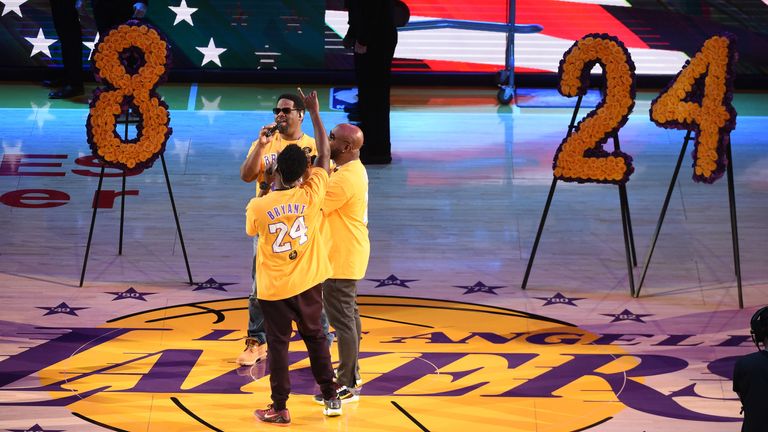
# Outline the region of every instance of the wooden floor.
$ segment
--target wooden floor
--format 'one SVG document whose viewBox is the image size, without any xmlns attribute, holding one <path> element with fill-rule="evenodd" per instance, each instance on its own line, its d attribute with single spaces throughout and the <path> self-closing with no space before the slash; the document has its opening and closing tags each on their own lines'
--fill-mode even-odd
<svg viewBox="0 0 768 432">
<path fill-rule="evenodd" d="M 326 419 L 310 398 L 314 391 L 303 344 L 292 344 L 293 393 L 289 402 L 294 429 L 315 431 L 464 431 L 474 428 L 509 431 L 739 431 L 740 414 L 730 379 L 734 359 L 755 349 L 747 337 L 750 314 L 768 302 L 768 137 L 765 133 L 768 108 L 763 95 L 737 94 L 738 125 L 732 136 L 744 310 L 739 309 L 725 178 L 713 185 L 693 183 L 690 156 L 686 156 L 640 297 L 630 297 L 617 187 L 606 185 L 558 184 L 526 291 L 521 284 L 552 178 L 552 157 L 566 130 L 572 109 L 547 106 L 498 107 L 494 89 L 400 88 L 393 92 L 392 134 L 394 161 L 390 166 L 369 166 L 371 260 L 365 280 L 358 283 L 364 330 L 361 365 L 364 382 L 360 402 L 345 405 L 342 418 Z M 128 179 L 122 256 L 118 254 L 121 199 L 98 211 L 84 286 L 79 287 L 98 169 L 88 165 L 84 103 L 46 100 L 45 91 L 30 84 L 0 83 L 0 132 L 3 160 L 0 176 L 0 430 L 95 431 L 270 430 L 251 414 L 269 402 L 268 371 L 263 363 L 240 370 L 234 362 L 245 337 L 252 243 L 244 231 L 244 208 L 255 187 L 240 182 L 238 168 L 259 128 L 270 121 L 275 95 L 291 88 L 167 85 L 160 90 L 171 106 L 173 131 L 165 155 L 194 283 L 190 287 L 161 164 Z M 636 171 L 627 185 L 638 263 L 633 276 L 639 278 L 685 133 L 657 128 L 648 119 L 650 93 L 640 93 L 633 115 L 620 133 L 622 149 L 634 157 Z M 326 109 L 322 114 L 327 127 L 347 120 L 343 112 Z M 103 189 L 120 191 L 120 178 L 106 178 Z M 12 162 L 23 153 L 21 168 Z"/>
</svg>

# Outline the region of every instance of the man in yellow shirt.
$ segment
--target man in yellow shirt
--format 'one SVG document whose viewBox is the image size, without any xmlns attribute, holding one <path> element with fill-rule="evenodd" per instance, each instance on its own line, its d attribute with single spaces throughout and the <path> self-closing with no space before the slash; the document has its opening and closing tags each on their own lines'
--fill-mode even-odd
<svg viewBox="0 0 768 432">
<path fill-rule="evenodd" d="M 256 196 L 261 196 L 266 194 L 272 186 L 272 177 L 269 173 L 273 170 L 277 156 L 288 144 L 295 144 L 302 148 L 307 154 L 317 155 L 315 139 L 302 132 L 302 123 L 304 118 L 305 108 L 304 101 L 298 96 L 294 94 L 283 94 L 278 97 L 276 107 L 272 110 L 275 116 L 274 123 L 263 127 L 257 140 L 252 143 L 247 156 L 240 169 L 241 179 L 246 182 L 256 181 Z M 245 350 L 237 357 L 237 363 L 243 366 L 249 366 L 262 359 L 266 356 L 266 337 L 264 329 L 264 318 L 258 303 L 256 294 L 257 288 L 255 273 L 258 238 L 254 238 L 254 255 L 252 271 L 253 283 L 248 305 L 249 319 Z"/>
<path fill-rule="evenodd" d="M 328 250 L 321 232 L 322 208 L 327 188 L 330 157 L 330 149 L 320 117 L 316 91 L 303 99 L 311 116 L 315 134 L 318 138 L 318 155 L 309 175 L 303 180 L 308 165 L 305 152 L 298 145 L 288 145 L 278 155 L 274 169 L 274 187 L 269 194 L 251 199 L 246 210 L 246 231 L 250 236 L 258 236 L 257 272 L 257 297 L 264 317 L 267 340 L 272 404 L 265 409 L 256 410 L 254 414 L 260 421 L 285 425 L 291 422 L 286 404 L 290 391 L 288 353 L 294 320 L 309 354 L 312 372 L 322 391 L 324 408 L 323 413 L 327 416 L 341 416 L 342 405 L 336 394 L 330 353 L 321 323 L 322 303 L 322 282 L 331 276 L 331 266 L 328 257 Z"/>
<path fill-rule="evenodd" d="M 329 253 L 332 269 L 332 276 L 323 283 L 324 306 L 330 323 L 335 329 L 338 343 L 339 363 L 336 376 L 338 385 L 337 394 L 343 403 L 359 400 L 359 393 L 356 389 L 360 380 L 358 362 L 361 327 L 360 315 L 356 301 L 357 291 L 356 282 L 365 276 L 370 254 L 370 244 L 368 234 L 368 178 L 366 169 L 360 160 L 360 150 L 363 145 L 363 132 L 357 127 L 350 124 L 339 124 L 330 134 L 331 157 L 337 166 L 330 178 L 323 206 L 325 235 L 330 245 Z M 316 395 L 315 402 L 323 403 L 323 395 Z"/>
</svg>

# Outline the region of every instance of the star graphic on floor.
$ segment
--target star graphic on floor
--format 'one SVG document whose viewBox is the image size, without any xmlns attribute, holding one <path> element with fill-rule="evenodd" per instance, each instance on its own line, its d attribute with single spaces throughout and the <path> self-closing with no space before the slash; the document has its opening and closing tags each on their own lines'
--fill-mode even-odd
<svg viewBox="0 0 768 432">
<path fill-rule="evenodd" d="M 220 67 L 222 66 L 219 57 L 219 56 L 228 49 L 216 47 L 212 36 L 207 47 L 196 47 L 197 50 L 204 54 L 204 58 L 202 61 L 201 66 L 203 66 L 209 62 L 214 62 Z"/>
<path fill-rule="evenodd" d="M 143 297 L 155 294 L 156 293 L 143 293 L 136 291 L 133 287 L 129 287 L 126 291 L 120 292 L 105 292 L 117 296 L 111 301 L 126 299 L 133 299 L 143 301 L 148 301 Z"/>
<path fill-rule="evenodd" d="M 217 281 L 212 277 L 204 282 L 200 283 L 195 283 L 196 287 L 193 291 L 203 290 L 210 289 L 222 291 L 227 291 L 224 286 L 235 284 L 233 283 L 221 283 Z"/>
<path fill-rule="evenodd" d="M 187 6 L 186 0 L 181 0 L 179 7 L 167 6 L 177 15 L 173 24 L 174 26 L 182 21 L 187 21 L 191 26 L 195 26 L 192 20 L 192 14 L 199 9 L 197 8 L 191 8 Z"/>
<path fill-rule="evenodd" d="M 624 309 L 621 313 L 617 314 L 600 314 L 602 315 L 615 318 L 610 322 L 613 323 L 623 321 L 633 321 L 641 323 L 646 323 L 642 319 L 643 317 L 652 316 L 652 314 L 635 314 L 628 310 L 629 309 Z"/>
<path fill-rule="evenodd" d="M 42 28 L 40 28 L 37 36 L 33 38 L 29 37 L 25 37 L 26 40 L 32 44 L 32 50 L 30 56 L 31 57 L 38 53 L 42 53 L 51 58 L 50 45 L 56 42 L 58 39 L 47 39 L 44 34 Z"/>
<path fill-rule="evenodd" d="M 407 284 L 411 282 L 417 281 L 419 280 L 414 280 L 400 279 L 396 276 L 394 274 L 390 274 L 387 278 L 383 279 L 366 279 L 366 280 L 379 283 L 374 288 L 389 286 L 395 286 L 407 288 L 411 288 Z"/>
<path fill-rule="evenodd" d="M 36 424 L 27 429 L 7 429 L 7 431 L 14 432 L 64 432 L 64 430 L 59 430 L 45 429 L 38 424 Z"/>
<path fill-rule="evenodd" d="M 206 97 L 201 95 L 202 102 L 204 107 L 196 113 L 199 115 L 204 115 L 208 117 L 209 126 L 213 124 L 215 117 L 224 113 L 219 109 L 219 104 L 222 98 L 222 95 L 217 96 L 213 101 L 209 101 Z"/>
<path fill-rule="evenodd" d="M 20 6 L 29 0 L 0 0 L 0 2 L 4 4 L 2 15 L 3 16 L 11 12 L 16 13 L 19 17 L 23 17 Z"/>
<path fill-rule="evenodd" d="M 475 293 L 486 293 L 490 294 L 499 295 L 494 290 L 504 288 L 507 286 L 486 286 L 482 281 L 477 281 L 474 285 L 468 286 L 453 286 L 458 288 L 465 289 L 463 295 Z"/>
<path fill-rule="evenodd" d="M 44 106 L 40 107 L 34 102 L 30 102 L 31 106 L 32 112 L 27 118 L 27 120 L 35 120 L 38 130 L 42 130 L 44 126 L 46 121 L 51 120 L 55 120 L 56 116 L 52 115 L 49 111 L 51 104 L 50 102 L 46 102 Z"/>
<path fill-rule="evenodd" d="M 174 155 L 178 156 L 180 164 L 184 164 L 185 160 L 189 158 L 189 156 L 195 153 L 190 147 L 191 140 L 189 139 L 184 140 L 175 138 L 173 140 L 173 149 L 169 149 L 167 144 L 166 149 L 166 153 L 170 156 Z"/>
<path fill-rule="evenodd" d="M 545 300 L 546 302 L 541 306 L 546 306 L 556 304 L 561 304 L 573 306 L 577 307 L 579 306 L 573 302 L 584 299 L 586 298 L 570 298 L 565 296 L 559 292 L 554 295 L 550 297 L 533 297 L 540 300 Z"/>
<path fill-rule="evenodd" d="M 58 314 L 65 314 L 75 316 L 79 316 L 76 311 L 85 309 L 89 309 L 86 307 L 71 307 L 64 302 L 62 302 L 58 305 L 53 307 L 36 307 L 39 309 L 46 310 L 48 311 L 43 316 Z"/>
</svg>

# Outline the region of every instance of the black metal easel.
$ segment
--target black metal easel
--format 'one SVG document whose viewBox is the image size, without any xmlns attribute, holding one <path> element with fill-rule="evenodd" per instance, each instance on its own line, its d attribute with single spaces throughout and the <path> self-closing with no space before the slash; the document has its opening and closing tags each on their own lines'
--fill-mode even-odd
<svg viewBox="0 0 768 432">
<path fill-rule="evenodd" d="M 160 157 L 174 217 L 185 262 L 189 285 L 193 284 L 190 267 L 180 224 L 166 165 L 162 152 Z M 101 167 L 97 191 L 92 204 L 93 210 L 83 265 L 81 274 L 79 287 L 83 286 L 88 260 L 98 205 L 101 190 L 106 166 L 102 163 Z M 122 181 L 121 207 L 120 218 L 119 243 L 118 254 L 122 256 L 123 242 L 123 234 L 125 207 L 126 170 L 123 170 Z M 125 115 L 122 121 L 118 119 L 117 123 L 122 123 L 125 125 L 124 132 L 124 139 L 128 140 L 128 124 L 135 122 L 129 120 L 128 115 L 129 110 L 126 110 Z"/>
<path fill-rule="evenodd" d="M 734 185 L 733 174 L 733 161 L 730 143 L 727 144 L 726 155 L 728 162 L 726 168 L 732 238 L 735 272 L 737 281 L 738 299 L 740 309 L 743 309 L 743 299 L 739 249 Z M 647 256 L 644 265 L 641 277 L 635 297 L 639 297 L 640 291 L 643 285 L 661 228 L 664 220 L 684 156 L 689 142 L 696 139 L 692 137 L 692 131 L 688 130 L 683 141 L 683 144 L 667 192 Z"/>
<path fill-rule="evenodd" d="M 634 282 L 633 267 L 637 265 L 637 261 L 632 229 L 628 200 L 625 184 L 619 184 L 619 188 L 620 206 L 628 275 L 631 295 L 635 297 L 635 287 Z M 533 263 L 539 243 L 554 194 L 558 179 L 554 176 L 551 185 L 537 232 L 536 236 L 521 287 L 524 291 L 526 289 Z M 567 136 L 570 136 L 573 131 L 578 113 L 584 95 L 579 95 L 572 116 L 568 129 Z M 613 135 L 614 146 L 616 150 L 620 150 L 620 146 L 618 138 L 618 133 Z"/>
</svg>

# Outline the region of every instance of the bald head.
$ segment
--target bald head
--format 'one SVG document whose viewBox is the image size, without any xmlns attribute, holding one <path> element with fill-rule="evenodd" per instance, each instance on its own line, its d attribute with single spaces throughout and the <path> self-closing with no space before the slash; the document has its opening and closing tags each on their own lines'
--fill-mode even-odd
<svg viewBox="0 0 768 432">
<path fill-rule="evenodd" d="M 357 126 L 347 123 L 337 125 L 335 129 L 334 127 L 336 137 L 350 145 L 351 150 L 358 150 L 363 146 L 364 139 L 362 130 Z"/>
<path fill-rule="evenodd" d="M 363 145 L 364 141 L 364 136 L 362 130 L 356 126 L 348 123 L 344 123 L 336 126 L 331 132 L 330 137 L 332 138 L 330 143 L 331 149 L 331 157 L 336 163 L 340 165 L 355 159 L 359 159 L 360 149 Z"/>
</svg>

